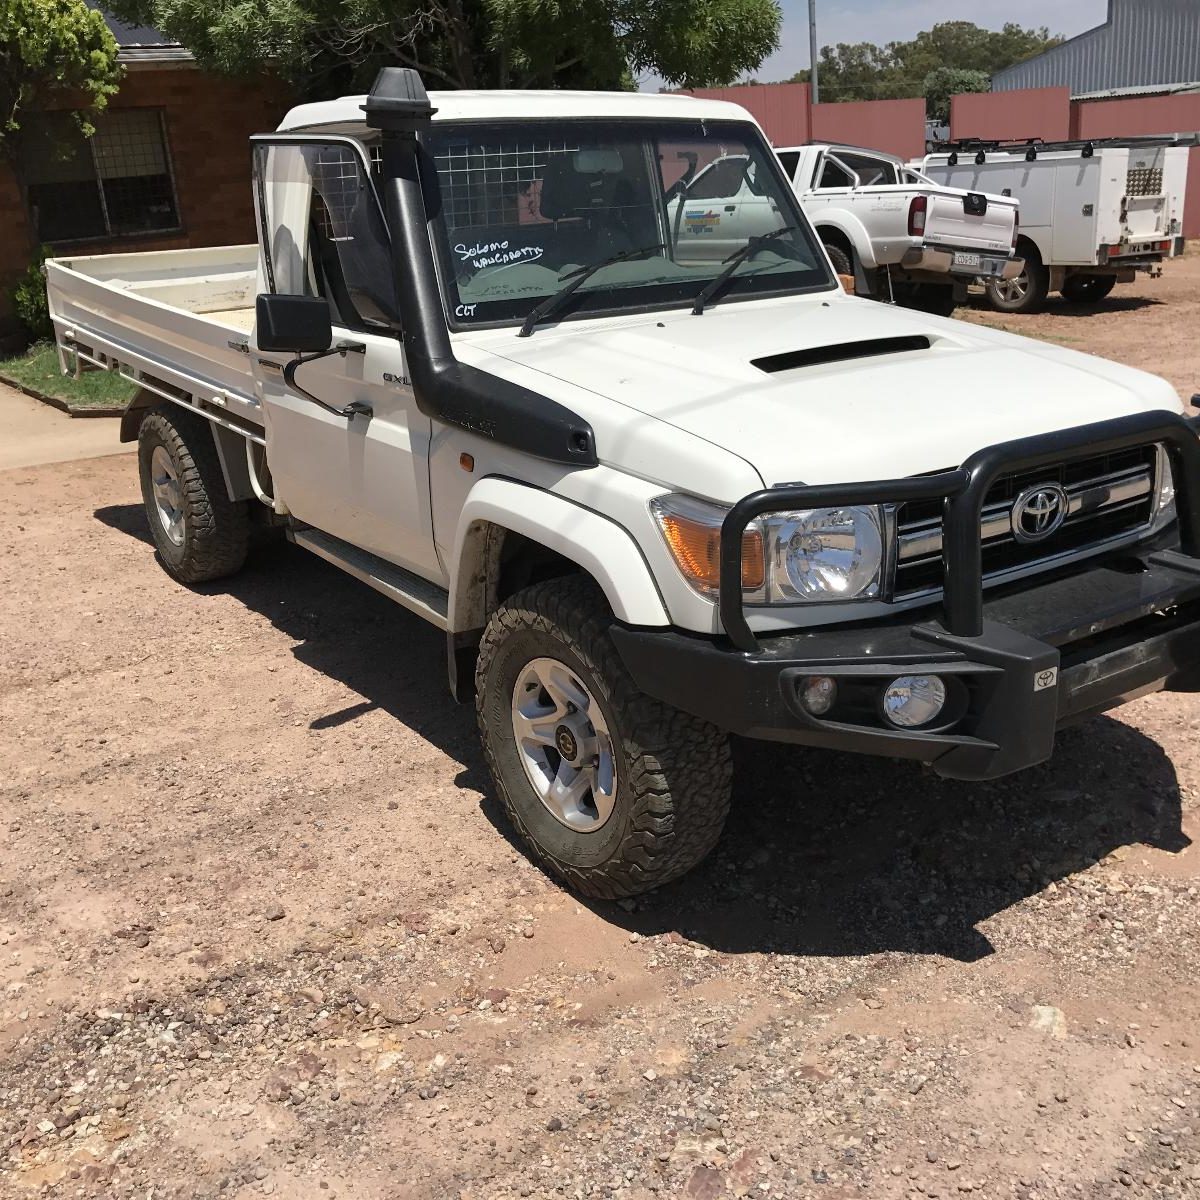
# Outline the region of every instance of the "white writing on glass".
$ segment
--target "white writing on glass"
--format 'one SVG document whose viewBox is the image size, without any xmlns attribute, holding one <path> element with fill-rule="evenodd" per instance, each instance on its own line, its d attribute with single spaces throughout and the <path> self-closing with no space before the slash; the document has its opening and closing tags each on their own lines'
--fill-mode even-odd
<svg viewBox="0 0 1200 1200">
<path fill-rule="evenodd" d="M 468 261 L 477 269 L 498 265 L 504 265 L 521 261 L 536 261 L 541 258 L 544 252 L 543 247 L 529 246 L 510 248 L 510 243 L 505 240 L 500 242 L 480 243 L 470 246 L 460 243 L 455 245 L 454 252 L 464 261 Z"/>
</svg>

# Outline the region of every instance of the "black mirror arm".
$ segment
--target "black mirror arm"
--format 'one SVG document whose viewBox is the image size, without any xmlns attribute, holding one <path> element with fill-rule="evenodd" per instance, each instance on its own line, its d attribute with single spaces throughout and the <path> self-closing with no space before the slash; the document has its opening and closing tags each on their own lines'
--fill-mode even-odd
<svg viewBox="0 0 1200 1200">
<path fill-rule="evenodd" d="M 297 383 L 295 379 L 296 372 L 300 366 L 337 354 L 343 357 L 349 353 L 364 354 L 366 348 L 364 344 L 351 342 L 339 342 L 328 349 L 314 354 L 298 356 L 287 363 L 283 370 L 283 379 L 286 386 L 324 410 L 334 415 L 352 420 L 356 416 L 371 416 L 372 408 L 364 402 L 356 401 L 342 408 L 338 408 L 325 402 Z"/>
</svg>

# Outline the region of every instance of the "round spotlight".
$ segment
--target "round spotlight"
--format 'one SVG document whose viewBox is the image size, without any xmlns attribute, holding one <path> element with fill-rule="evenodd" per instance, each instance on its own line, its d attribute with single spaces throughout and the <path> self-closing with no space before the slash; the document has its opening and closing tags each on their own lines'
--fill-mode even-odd
<svg viewBox="0 0 1200 1200">
<path fill-rule="evenodd" d="M 817 717 L 827 714 L 836 702 L 838 688 L 835 680 L 827 676 L 815 676 L 804 679 L 799 690 L 801 702 L 806 711 Z"/>
<path fill-rule="evenodd" d="M 935 721 L 944 708 L 946 700 L 946 687 L 942 680 L 935 676 L 903 676 L 893 680 L 883 693 L 883 712 L 886 719 L 895 726 L 908 729 L 924 726 Z"/>
</svg>

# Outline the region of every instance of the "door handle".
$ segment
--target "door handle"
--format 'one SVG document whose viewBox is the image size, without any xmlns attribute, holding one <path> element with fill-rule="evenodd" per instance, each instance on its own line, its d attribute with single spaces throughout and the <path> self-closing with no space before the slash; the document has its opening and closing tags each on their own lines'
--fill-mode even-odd
<svg viewBox="0 0 1200 1200">
<path fill-rule="evenodd" d="M 736 212 L 736 205 L 729 204 L 724 206 L 724 211 L 728 213 Z"/>
</svg>

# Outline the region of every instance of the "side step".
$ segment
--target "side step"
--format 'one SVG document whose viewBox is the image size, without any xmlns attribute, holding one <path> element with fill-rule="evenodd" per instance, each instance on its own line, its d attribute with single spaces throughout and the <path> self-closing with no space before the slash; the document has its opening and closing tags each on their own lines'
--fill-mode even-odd
<svg viewBox="0 0 1200 1200">
<path fill-rule="evenodd" d="M 368 585 L 443 630 L 448 628 L 448 594 L 446 590 L 402 568 L 336 537 L 313 528 L 293 529 L 288 530 L 288 537 L 296 544 L 312 552 Z"/>
</svg>

